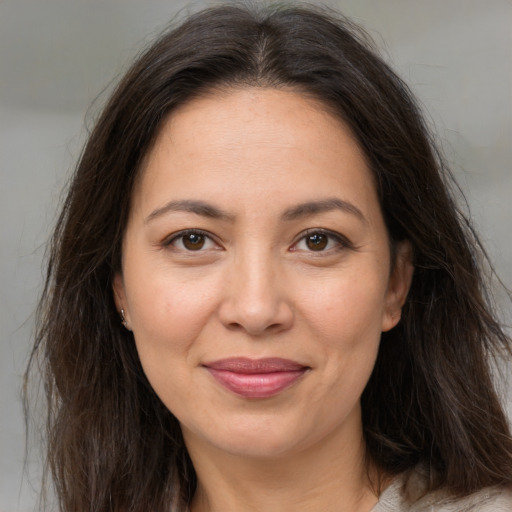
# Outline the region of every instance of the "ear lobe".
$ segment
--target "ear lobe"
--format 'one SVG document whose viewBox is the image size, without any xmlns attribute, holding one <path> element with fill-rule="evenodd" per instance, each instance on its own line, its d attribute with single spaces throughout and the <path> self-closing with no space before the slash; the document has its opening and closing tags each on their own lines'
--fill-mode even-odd
<svg viewBox="0 0 512 512">
<path fill-rule="evenodd" d="M 413 252 L 410 242 L 406 240 L 398 243 L 396 248 L 395 259 L 386 294 L 386 302 L 383 315 L 382 332 L 388 331 L 397 325 L 400 320 L 402 308 L 406 300 L 412 280 L 414 270 L 413 261 Z"/>
<path fill-rule="evenodd" d="M 125 300 L 124 285 L 122 276 L 120 272 L 116 272 L 114 276 L 113 283 L 112 285 L 115 304 L 118 311 L 124 307 Z"/>
<path fill-rule="evenodd" d="M 116 272 L 114 276 L 112 288 L 117 311 L 118 311 L 120 316 L 120 320 L 127 330 L 131 330 L 129 326 L 130 324 L 129 319 L 129 315 L 126 302 L 126 298 L 123 279 L 121 272 Z"/>
</svg>

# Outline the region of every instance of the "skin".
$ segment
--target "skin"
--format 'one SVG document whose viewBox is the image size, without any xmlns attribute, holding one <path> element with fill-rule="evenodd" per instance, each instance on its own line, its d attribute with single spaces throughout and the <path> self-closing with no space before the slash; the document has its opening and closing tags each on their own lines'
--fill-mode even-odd
<svg viewBox="0 0 512 512">
<path fill-rule="evenodd" d="M 132 329 L 144 371 L 158 396 L 179 420 L 199 481 L 191 510 L 304 511 L 369 511 L 378 499 L 369 479 L 380 475 L 365 463 L 359 399 L 373 369 L 381 334 L 397 325 L 413 273 L 408 243 L 397 244 L 395 265 L 391 265 L 389 241 L 372 176 L 363 154 L 347 127 L 317 102 L 292 90 L 250 88 L 218 91 L 190 101 L 168 117 L 146 162 L 135 190 L 123 246 L 122 272 L 115 276 L 114 291 L 118 308 L 124 310 L 127 328 Z M 245 398 L 231 392 L 214 380 L 203 364 L 230 357 L 278 357 L 295 361 L 309 369 L 292 385 L 271 398 Z M 200 230 L 205 238 L 183 238 L 182 230 Z M 321 250 L 305 237 L 315 233 Z M 314 201 L 318 208 L 296 208 Z M 182 201 L 201 201 L 202 209 Z M 212 208 L 222 211 L 222 216 L 211 216 Z M 200 240 L 195 246 L 183 242 Z"/>
</svg>

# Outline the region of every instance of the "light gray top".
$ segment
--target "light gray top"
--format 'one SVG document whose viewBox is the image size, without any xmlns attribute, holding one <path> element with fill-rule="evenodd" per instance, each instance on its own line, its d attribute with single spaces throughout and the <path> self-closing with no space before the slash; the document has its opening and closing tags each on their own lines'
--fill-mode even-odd
<svg viewBox="0 0 512 512">
<path fill-rule="evenodd" d="M 462 499 L 455 499 L 442 490 L 424 494 L 425 480 L 418 471 L 411 475 L 398 477 L 392 483 L 382 494 L 378 502 L 370 512 L 512 512 L 512 489 L 497 487 L 489 487 Z"/>
</svg>

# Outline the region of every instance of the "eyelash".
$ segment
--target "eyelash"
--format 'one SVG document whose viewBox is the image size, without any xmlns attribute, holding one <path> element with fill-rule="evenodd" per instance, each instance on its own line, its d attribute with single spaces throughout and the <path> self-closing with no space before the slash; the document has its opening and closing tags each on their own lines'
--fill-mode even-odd
<svg viewBox="0 0 512 512">
<path fill-rule="evenodd" d="M 209 233 L 200 229 L 188 229 L 186 230 L 180 231 L 172 235 L 168 238 L 163 241 L 162 246 L 167 247 L 172 247 L 174 243 L 181 239 L 183 245 L 183 239 L 188 235 L 198 235 L 204 238 L 204 240 L 214 244 L 218 246 L 218 242 L 215 241 L 214 237 Z M 199 252 L 205 251 L 202 247 L 198 250 L 194 251 L 185 247 L 181 248 L 174 247 L 175 249 L 190 253 Z"/>
<path fill-rule="evenodd" d="M 320 228 L 311 228 L 300 234 L 296 241 L 292 245 L 290 249 L 291 252 L 302 250 L 305 252 L 318 253 L 324 253 L 334 251 L 339 251 L 345 249 L 354 249 L 353 244 L 344 236 L 336 232 Z M 202 246 L 195 250 L 184 247 L 178 248 L 174 245 L 177 241 L 182 240 L 188 235 L 200 235 L 207 244 L 209 242 L 219 246 L 219 244 L 210 233 L 199 229 L 187 229 L 176 233 L 172 235 L 163 242 L 161 246 L 168 247 L 174 246 L 174 248 L 188 253 L 201 252 L 206 250 Z M 307 243 L 307 238 L 318 235 L 327 237 L 327 247 L 317 251 L 309 248 L 301 249 L 297 247 L 301 242 Z M 328 247 L 331 242 L 335 243 L 336 247 Z"/>
<path fill-rule="evenodd" d="M 344 236 L 336 232 L 320 228 L 311 228 L 300 234 L 296 242 L 292 246 L 291 250 L 293 251 L 304 250 L 305 252 L 318 253 L 327 253 L 333 251 L 337 252 L 346 249 L 353 249 L 354 247 L 352 243 Z M 334 241 L 335 247 L 324 248 L 321 250 L 316 251 L 311 249 L 298 249 L 297 246 L 302 242 L 307 243 L 307 238 L 314 235 L 322 235 L 328 238 L 327 245 Z"/>
</svg>

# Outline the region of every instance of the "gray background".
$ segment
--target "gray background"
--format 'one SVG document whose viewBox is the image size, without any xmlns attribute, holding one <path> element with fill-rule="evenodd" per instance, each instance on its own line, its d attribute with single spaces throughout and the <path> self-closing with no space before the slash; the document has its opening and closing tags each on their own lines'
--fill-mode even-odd
<svg viewBox="0 0 512 512">
<path fill-rule="evenodd" d="M 32 510 L 36 495 L 26 478 L 21 482 L 24 438 L 21 406 L 19 398 L 21 379 L 33 330 L 33 312 L 40 287 L 44 245 L 55 217 L 61 189 L 87 135 L 83 117 L 93 117 L 105 96 L 101 96 L 90 110 L 93 99 L 126 67 L 126 62 L 184 6 L 194 9 L 209 2 L 196 2 L 152 0 L 0 0 L 0 302 L 0 427 L 0 512 Z M 386 57 L 418 94 L 433 123 L 452 167 L 469 200 L 473 217 L 499 273 L 508 286 L 512 286 L 512 241 L 510 196 L 512 185 L 512 3 L 508 0 L 334 0 L 325 3 L 339 8 L 365 26 L 383 49 Z M 34 450 L 28 461 L 38 459 Z"/>
</svg>

